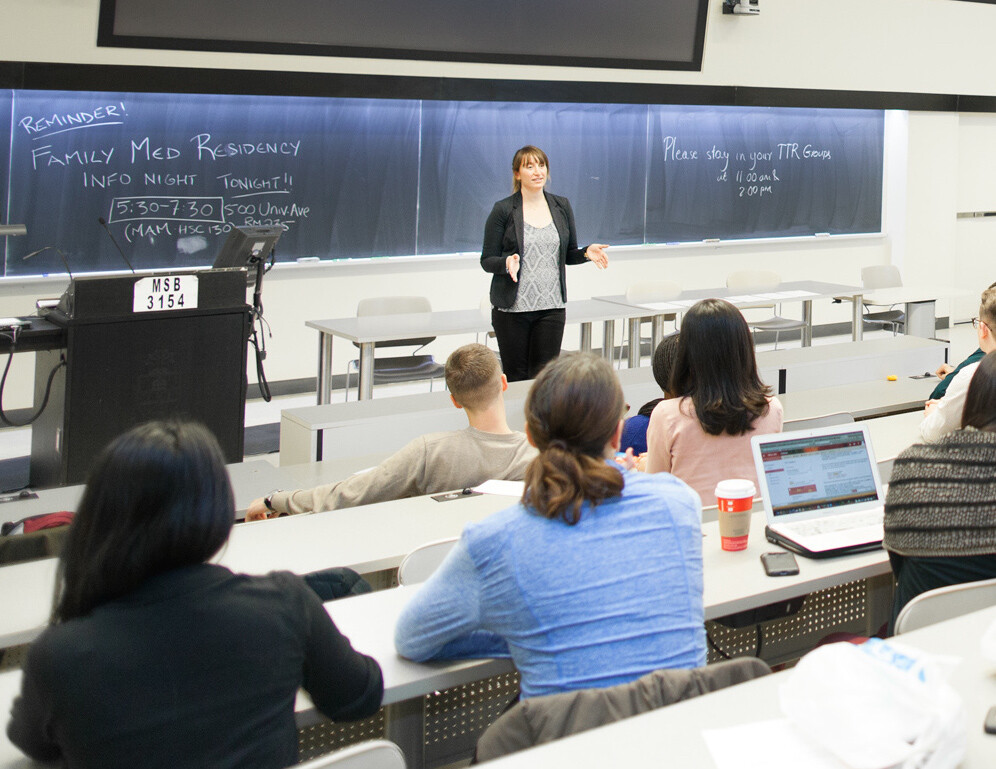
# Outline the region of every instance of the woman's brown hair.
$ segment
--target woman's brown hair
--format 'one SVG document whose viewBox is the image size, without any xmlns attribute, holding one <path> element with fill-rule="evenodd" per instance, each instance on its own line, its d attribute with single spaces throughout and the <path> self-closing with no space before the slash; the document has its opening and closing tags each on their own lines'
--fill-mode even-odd
<svg viewBox="0 0 996 769">
<path fill-rule="evenodd" d="M 696 303 L 686 313 L 683 319 L 670 381 L 672 397 L 690 397 L 701 428 L 709 435 L 743 435 L 751 429 L 755 420 L 768 413 L 771 389 L 761 381 L 757 369 L 754 346 L 748 325 L 737 307 L 721 299 L 706 299 Z"/>
<path fill-rule="evenodd" d="M 550 166 L 548 157 L 542 149 L 531 145 L 527 145 L 517 150 L 513 157 L 512 165 L 513 175 L 513 184 L 512 189 L 513 193 L 519 192 L 521 188 L 521 184 L 520 179 L 516 178 L 514 174 L 520 170 L 527 160 L 532 159 L 537 161 L 547 168 L 547 180 L 549 180 L 549 170 Z"/>
<path fill-rule="evenodd" d="M 588 353 L 569 353 L 551 361 L 539 374 L 529 391 L 525 406 L 526 423 L 531 439 L 540 452 L 527 469 L 523 504 L 547 518 L 559 518 L 571 526 L 580 520 L 583 502 L 595 505 L 602 500 L 621 495 L 624 483 L 621 471 L 605 463 L 606 447 L 617 429 L 625 408 L 622 389 L 611 367 L 604 359 Z"/>
</svg>

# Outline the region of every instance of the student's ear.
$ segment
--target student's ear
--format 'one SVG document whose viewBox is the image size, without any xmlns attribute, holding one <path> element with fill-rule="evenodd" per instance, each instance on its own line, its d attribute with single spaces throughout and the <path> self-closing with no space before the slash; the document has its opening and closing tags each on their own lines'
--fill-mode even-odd
<svg viewBox="0 0 996 769">
<path fill-rule="evenodd" d="M 528 423 L 524 427 L 524 431 L 527 438 L 528 443 L 534 448 L 538 448 L 531 434 Z"/>
<path fill-rule="evenodd" d="M 501 374 L 501 392 L 506 392 L 508 387 L 508 382 L 506 374 Z"/>
<path fill-rule="evenodd" d="M 610 445 L 614 452 L 619 452 L 621 444 L 621 437 L 624 427 L 625 421 L 624 419 L 620 419 L 612 437 L 610 440 Z"/>
<path fill-rule="evenodd" d="M 455 399 L 451 393 L 449 396 L 454 406 L 458 409 L 463 409 L 463 408 Z"/>
</svg>

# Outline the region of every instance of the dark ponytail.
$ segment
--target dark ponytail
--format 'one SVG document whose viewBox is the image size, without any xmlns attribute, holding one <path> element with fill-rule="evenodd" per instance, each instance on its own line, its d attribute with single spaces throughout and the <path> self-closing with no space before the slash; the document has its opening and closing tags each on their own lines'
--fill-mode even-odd
<svg viewBox="0 0 996 769">
<path fill-rule="evenodd" d="M 525 406 L 526 423 L 530 436 L 540 452 L 527 469 L 523 504 L 547 518 L 559 518 L 572 526 L 580 520 L 582 504 L 586 501 L 594 505 L 604 499 L 620 495 L 624 484 L 621 471 L 605 463 L 605 448 L 615 433 L 625 407 L 622 390 L 612 368 L 601 358 L 587 353 L 569 353 L 551 361 L 541 372 L 530 389 Z"/>
</svg>

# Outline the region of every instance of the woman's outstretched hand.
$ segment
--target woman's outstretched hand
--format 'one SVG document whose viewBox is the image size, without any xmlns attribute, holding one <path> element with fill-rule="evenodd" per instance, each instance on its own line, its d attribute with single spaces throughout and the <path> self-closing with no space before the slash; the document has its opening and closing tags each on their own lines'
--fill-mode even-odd
<svg viewBox="0 0 996 769">
<path fill-rule="evenodd" d="M 608 265 L 608 258 L 605 249 L 609 248 L 609 244 L 601 244 L 593 243 L 586 248 L 585 253 L 585 257 L 600 269 L 606 269 Z"/>
</svg>

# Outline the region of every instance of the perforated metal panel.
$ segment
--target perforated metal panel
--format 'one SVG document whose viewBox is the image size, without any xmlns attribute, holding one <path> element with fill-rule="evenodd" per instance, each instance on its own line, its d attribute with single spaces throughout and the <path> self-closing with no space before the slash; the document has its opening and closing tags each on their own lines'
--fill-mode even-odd
<svg viewBox="0 0 996 769">
<path fill-rule="evenodd" d="M 298 730 L 298 742 L 299 758 L 302 762 L 363 741 L 383 738 L 385 722 L 383 708 L 374 715 L 361 721 L 337 723 L 327 721 Z"/>
<path fill-rule="evenodd" d="M 519 695 L 519 676 L 516 671 L 440 692 L 424 697 L 425 729 L 425 744 L 424 751 L 426 767 L 438 767 L 471 756 L 481 733 L 502 714 Z"/>
<path fill-rule="evenodd" d="M 771 665 L 798 658 L 825 637 L 836 632 L 867 633 L 869 604 L 867 581 L 859 580 L 809 594 L 799 612 L 792 616 L 761 623 L 761 658 Z M 709 620 L 705 626 L 713 643 L 731 657 L 754 656 L 757 645 L 757 626 L 734 629 Z M 725 657 L 710 646 L 708 663 L 719 661 Z"/>
</svg>

